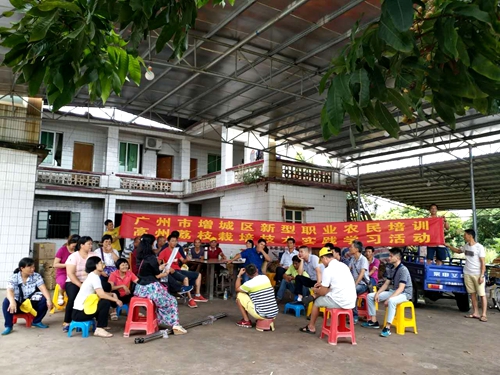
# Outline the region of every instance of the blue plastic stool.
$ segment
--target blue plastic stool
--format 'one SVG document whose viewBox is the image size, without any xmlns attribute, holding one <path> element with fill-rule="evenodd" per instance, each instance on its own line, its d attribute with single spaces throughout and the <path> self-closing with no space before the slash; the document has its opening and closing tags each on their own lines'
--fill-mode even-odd
<svg viewBox="0 0 500 375">
<path fill-rule="evenodd" d="M 91 327 L 92 328 L 92 332 L 94 332 L 96 328 L 96 324 L 94 320 L 90 320 L 92 321 L 78 322 L 72 321 L 70 324 L 68 332 L 68 337 L 72 337 L 72 333 L 73 329 L 75 329 L 82 332 L 82 337 L 86 339 L 89 335 L 89 331 Z"/>
<path fill-rule="evenodd" d="M 299 304 L 287 303 L 285 306 L 284 313 L 286 314 L 288 310 L 292 310 L 295 312 L 295 316 L 297 317 L 301 317 L 300 316 L 303 311 L 305 316 L 305 309 L 303 304 Z"/>
<path fill-rule="evenodd" d="M 129 306 L 126 304 L 125 303 L 122 307 L 118 306 L 116 309 L 116 313 L 118 318 L 120 317 L 121 313 L 122 310 L 126 312 L 126 315 L 128 315 L 129 311 Z"/>
</svg>

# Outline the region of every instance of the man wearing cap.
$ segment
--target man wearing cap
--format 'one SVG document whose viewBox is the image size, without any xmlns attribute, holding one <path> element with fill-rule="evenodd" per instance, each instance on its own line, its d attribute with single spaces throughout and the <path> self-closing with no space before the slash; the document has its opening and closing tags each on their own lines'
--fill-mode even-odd
<svg viewBox="0 0 500 375">
<path fill-rule="evenodd" d="M 338 261 L 332 252 L 329 248 L 325 247 L 320 250 L 319 255 L 320 261 L 325 267 L 322 277 L 321 283 L 317 283 L 313 289 L 314 293 L 317 297 L 314 302 L 310 323 L 304 327 L 299 331 L 311 334 L 315 334 L 315 324 L 319 314 L 319 308 L 322 307 L 340 309 L 353 309 L 356 303 L 357 297 L 355 285 L 350 270 L 345 264 Z"/>
</svg>

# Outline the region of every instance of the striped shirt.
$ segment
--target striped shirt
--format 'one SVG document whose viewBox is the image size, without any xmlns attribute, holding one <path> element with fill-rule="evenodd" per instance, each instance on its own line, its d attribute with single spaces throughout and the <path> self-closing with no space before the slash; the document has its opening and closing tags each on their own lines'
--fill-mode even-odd
<svg viewBox="0 0 500 375">
<path fill-rule="evenodd" d="M 274 290 L 268 277 L 264 275 L 258 275 L 241 285 L 240 289 L 248 294 L 254 305 L 256 312 L 262 317 L 269 319 L 275 318 L 278 313 L 278 306 L 274 294 Z"/>
</svg>

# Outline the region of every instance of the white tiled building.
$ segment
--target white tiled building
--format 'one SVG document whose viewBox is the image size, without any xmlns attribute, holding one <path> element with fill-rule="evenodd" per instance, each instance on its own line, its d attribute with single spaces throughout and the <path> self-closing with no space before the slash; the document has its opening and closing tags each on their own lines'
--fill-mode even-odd
<svg viewBox="0 0 500 375">
<path fill-rule="evenodd" d="M 277 159 L 275 155 L 264 153 L 263 160 L 254 161 L 256 150 L 273 141 L 264 137 L 257 140 L 254 136 L 226 128 L 221 136 L 228 142 L 197 138 L 180 132 L 136 126 L 125 127 L 109 122 L 66 116 L 64 120 L 44 120 L 38 126 L 36 143 L 43 143 L 50 154 L 38 158 L 32 151 L 10 149 L 8 143 L 0 145 L 0 273 L 0 288 L 5 286 L 5 281 L 21 257 L 27 256 L 34 242 L 53 242 L 60 247 L 70 233 L 89 235 L 97 241 L 104 231 L 103 221 L 109 218 L 119 224 L 122 212 L 134 212 L 280 221 L 317 222 L 346 220 L 346 190 L 336 170 Z M 243 179 L 244 173 L 260 168 L 264 177 L 257 183 L 244 184 Z M 226 253 L 236 252 L 239 246 L 223 246 Z"/>
</svg>

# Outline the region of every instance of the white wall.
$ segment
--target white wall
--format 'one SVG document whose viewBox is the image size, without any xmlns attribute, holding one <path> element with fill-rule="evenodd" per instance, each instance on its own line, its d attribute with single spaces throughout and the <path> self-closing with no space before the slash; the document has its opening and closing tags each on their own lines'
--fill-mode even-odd
<svg viewBox="0 0 500 375">
<path fill-rule="evenodd" d="M 178 205 L 170 203 L 145 202 L 141 202 L 121 200 L 116 200 L 116 213 L 119 214 L 123 212 L 141 213 L 160 214 L 173 215 L 177 215 L 178 211 Z"/>
<path fill-rule="evenodd" d="M 21 258 L 29 256 L 30 246 L 30 230 L 31 226 L 37 162 L 37 155 L 26 152 L 4 148 L 0 148 L 0 288 L 5 288 L 7 281 Z"/>
<path fill-rule="evenodd" d="M 191 158 L 199 160 L 197 162 L 198 168 L 197 172 L 197 176 L 202 176 L 207 174 L 208 158 L 208 154 L 221 155 L 221 148 L 214 147 L 202 145 L 192 142 L 191 145 Z"/>
<path fill-rule="evenodd" d="M 63 143 L 61 167 L 65 169 L 72 169 L 73 165 L 73 158 L 74 142 L 88 143 L 94 145 L 93 172 L 104 172 L 105 170 L 106 151 L 107 139 L 107 130 L 104 128 L 90 125 L 86 123 L 81 125 L 71 125 L 65 124 L 62 120 L 56 125 L 47 124 L 42 121 L 41 131 L 52 131 L 54 132 L 63 133 Z"/>
<path fill-rule="evenodd" d="M 219 218 L 220 216 L 221 209 L 220 208 L 220 198 L 214 198 L 216 199 L 211 199 L 203 201 L 202 204 L 202 216 L 213 217 Z"/>
<path fill-rule="evenodd" d="M 32 243 L 41 242 L 49 242 L 56 243 L 56 250 L 66 242 L 66 239 L 36 239 L 36 231 L 38 211 L 68 211 L 80 213 L 80 229 L 78 234 L 82 236 L 90 236 L 95 241 L 100 241 L 104 231 L 104 200 L 100 199 L 74 198 L 56 197 L 37 195 L 35 198 L 33 213 L 33 220 L 31 232 Z"/>
</svg>

